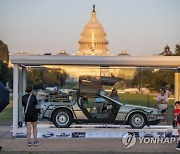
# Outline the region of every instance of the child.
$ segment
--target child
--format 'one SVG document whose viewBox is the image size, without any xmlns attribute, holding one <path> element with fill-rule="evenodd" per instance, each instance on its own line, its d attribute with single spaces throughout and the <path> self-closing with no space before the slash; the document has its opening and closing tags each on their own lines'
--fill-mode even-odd
<svg viewBox="0 0 180 154">
<path fill-rule="evenodd" d="M 177 122 L 177 129 L 179 138 L 178 139 L 178 144 L 176 149 L 179 150 L 180 150 L 180 121 L 177 120 L 178 113 L 179 115 L 180 113 L 180 101 L 176 101 L 175 103 L 175 107 L 174 114 L 176 118 Z"/>
</svg>

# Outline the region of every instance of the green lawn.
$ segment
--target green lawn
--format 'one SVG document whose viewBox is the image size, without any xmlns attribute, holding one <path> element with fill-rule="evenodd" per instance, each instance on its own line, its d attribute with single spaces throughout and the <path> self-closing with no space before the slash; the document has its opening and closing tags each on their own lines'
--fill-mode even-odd
<svg viewBox="0 0 180 154">
<path fill-rule="evenodd" d="M 13 113 L 13 105 L 12 96 L 10 99 L 10 103 L 9 104 L 0 114 L 0 126 L 8 126 L 12 125 Z"/>
</svg>

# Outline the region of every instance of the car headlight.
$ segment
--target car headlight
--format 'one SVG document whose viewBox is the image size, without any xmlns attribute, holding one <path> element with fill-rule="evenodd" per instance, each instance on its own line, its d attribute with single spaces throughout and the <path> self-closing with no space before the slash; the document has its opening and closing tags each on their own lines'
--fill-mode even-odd
<svg viewBox="0 0 180 154">
<path fill-rule="evenodd" d="M 150 114 L 149 117 L 152 118 L 157 117 L 153 114 Z"/>
<path fill-rule="evenodd" d="M 54 105 L 53 107 L 52 105 L 47 108 L 50 109 L 50 110 L 55 108 L 54 107 Z"/>
<path fill-rule="evenodd" d="M 157 115 L 157 119 L 161 120 L 165 119 L 165 116 L 161 115 Z"/>
</svg>

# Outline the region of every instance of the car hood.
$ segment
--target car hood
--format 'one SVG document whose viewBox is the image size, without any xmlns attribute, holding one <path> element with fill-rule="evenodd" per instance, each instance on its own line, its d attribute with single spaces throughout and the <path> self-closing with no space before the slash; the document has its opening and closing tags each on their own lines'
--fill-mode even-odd
<svg viewBox="0 0 180 154">
<path fill-rule="evenodd" d="M 157 110 L 159 109 L 148 107 L 140 106 L 136 105 L 122 104 L 122 106 L 125 106 L 132 109 L 141 109 L 147 111 L 152 111 Z"/>
<path fill-rule="evenodd" d="M 121 109 L 124 108 L 126 108 L 126 110 L 130 110 L 128 111 L 136 109 L 141 110 L 143 110 L 147 112 L 153 112 L 151 111 L 158 113 L 159 111 L 159 110 L 155 108 L 142 106 L 134 105 L 125 104 L 114 100 L 108 97 L 109 96 L 101 95 L 101 96 L 110 100 L 117 104 L 121 105 Z"/>
</svg>

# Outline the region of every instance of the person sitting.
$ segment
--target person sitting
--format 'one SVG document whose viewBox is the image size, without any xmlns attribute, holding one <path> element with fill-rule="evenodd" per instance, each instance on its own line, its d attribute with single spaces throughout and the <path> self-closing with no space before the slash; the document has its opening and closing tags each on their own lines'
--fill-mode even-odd
<svg viewBox="0 0 180 154">
<path fill-rule="evenodd" d="M 110 119 L 115 119 L 115 118 L 117 114 L 119 109 L 119 105 L 114 103 L 112 104 L 112 108 L 108 111 Z M 120 99 L 120 98 L 118 94 L 116 89 L 113 88 L 111 93 L 109 97 L 113 99 L 114 100 L 118 101 L 119 103 Z"/>
<path fill-rule="evenodd" d="M 104 106 L 105 99 L 100 96 L 96 98 L 95 101 L 95 106 L 97 110 L 97 113 L 101 113 Z M 102 88 L 102 86 L 100 86 L 100 95 L 106 95 L 106 93 Z"/>
</svg>

